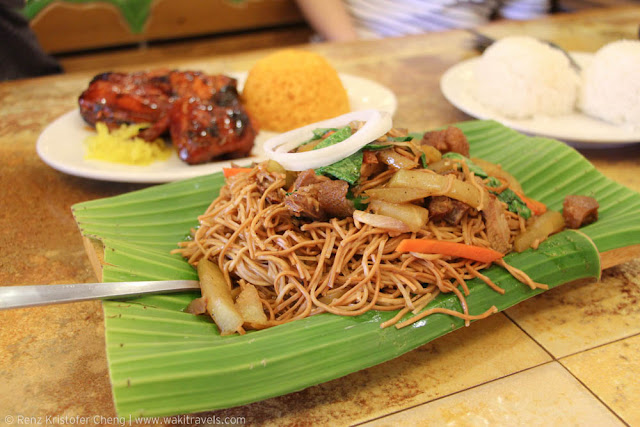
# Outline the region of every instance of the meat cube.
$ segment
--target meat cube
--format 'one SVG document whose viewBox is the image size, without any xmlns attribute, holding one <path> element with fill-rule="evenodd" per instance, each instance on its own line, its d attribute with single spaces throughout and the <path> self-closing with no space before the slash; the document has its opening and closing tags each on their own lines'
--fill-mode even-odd
<svg viewBox="0 0 640 427">
<path fill-rule="evenodd" d="M 430 201 L 428 207 L 430 218 L 432 220 L 443 220 L 452 225 L 458 225 L 466 212 L 470 209 L 470 206 L 464 203 L 445 196 L 433 196 Z"/>
<path fill-rule="evenodd" d="M 326 217 L 324 212 L 320 208 L 320 204 L 318 201 L 317 189 L 312 186 L 305 186 L 295 192 L 289 194 L 285 197 L 284 202 L 291 214 L 297 217 L 304 217 L 313 220 L 324 220 Z"/>
<path fill-rule="evenodd" d="M 293 184 L 293 191 L 296 191 L 303 187 L 331 179 L 321 175 L 317 175 L 313 169 L 309 169 L 299 173 L 296 179 Z"/>
<path fill-rule="evenodd" d="M 321 220 L 334 217 L 343 218 L 351 215 L 354 210 L 353 203 L 346 196 L 350 185 L 345 181 L 339 180 L 332 180 L 326 177 L 316 175 L 313 170 L 307 170 L 300 173 L 294 184 L 294 192 L 286 196 L 284 202 L 292 214 L 299 217 L 304 217 L 315 220 Z"/>
<path fill-rule="evenodd" d="M 346 198 L 349 187 L 349 185 L 346 181 L 340 180 L 330 180 L 325 182 L 319 183 L 314 185 L 318 190 L 318 200 L 320 204 L 320 208 L 331 218 L 335 217 L 340 218 L 344 218 L 353 214 L 354 210 L 353 203 Z"/>
<path fill-rule="evenodd" d="M 421 143 L 432 146 L 439 150 L 441 153 L 454 152 L 461 154 L 467 157 L 469 156 L 469 144 L 466 137 L 462 131 L 456 127 L 450 126 L 443 130 L 426 132 L 423 136 Z"/>
<path fill-rule="evenodd" d="M 576 229 L 594 222 L 598 219 L 598 213 L 599 203 L 593 198 L 588 196 L 576 195 L 567 195 L 563 203 L 563 216 L 565 223 L 568 228 Z"/>
</svg>

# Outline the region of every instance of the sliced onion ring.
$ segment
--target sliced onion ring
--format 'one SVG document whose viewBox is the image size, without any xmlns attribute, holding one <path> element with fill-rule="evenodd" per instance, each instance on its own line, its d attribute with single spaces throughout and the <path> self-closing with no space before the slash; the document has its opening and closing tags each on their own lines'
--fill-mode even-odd
<svg viewBox="0 0 640 427">
<path fill-rule="evenodd" d="M 263 148 L 267 157 L 277 162 L 286 169 L 292 171 L 301 171 L 329 165 L 345 158 L 354 153 L 367 144 L 375 140 L 390 130 L 392 126 L 391 114 L 376 110 L 362 110 L 348 113 L 331 119 L 322 121 L 289 131 L 271 138 L 265 142 Z M 366 123 L 351 136 L 343 141 L 327 147 L 300 153 L 289 153 L 294 149 L 313 137 L 313 130 L 320 128 L 335 128 L 345 126 L 354 121 L 362 121 Z"/>
</svg>

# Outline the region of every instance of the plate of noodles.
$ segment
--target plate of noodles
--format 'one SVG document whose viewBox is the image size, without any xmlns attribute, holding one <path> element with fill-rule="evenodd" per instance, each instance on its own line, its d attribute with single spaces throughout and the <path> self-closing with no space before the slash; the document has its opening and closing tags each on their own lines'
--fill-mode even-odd
<svg viewBox="0 0 640 427">
<path fill-rule="evenodd" d="M 603 176 L 573 148 L 554 140 L 528 137 L 492 121 L 469 121 L 433 134 L 447 140 L 468 141 L 469 153 L 457 148 L 428 149 L 420 143 L 422 134 L 411 134 L 392 128 L 386 114 L 368 111 L 345 117 L 344 122 L 320 124 L 318 129 L 303 128 L 270 140 L 264 148 L 270 160 L 249 168 L 230 167 L 222 173 L 188 179 L 113 197 L 73 205 L 73 214 L 84 237 L 103 243 L 102 281 L 192 279 L 200 277 L 202 292 L 147 296 L 131 300 L 103 302 L 107 352 L 117 415 L 169 415 L 227 408 L 293 392 L 387 361 L 434 339 L 564 283 L 582 279 L 596 280 L 601 274 L 600 254 L 640 243 L 640 195 Z M 567 228 L 574 220 L 559 214 L 568 195 L 597 200 L 599 207 L 581 216 L 587 223 L 578 230 Z"/>
<path fill-rule="evenodd" d="M 231 164 L 231 160 L 217 161 L 194 165 L 190 165 L 180 160 L 174 149 L 169 151 L 167 158 L 145 165 L 136 165 L 85 159 L 86 150 L 85 142 L 88 138 L 95 135 L 95 131 L 84 122 L 78 109 L 66 113 L 49 124 L 39 136 L 36 146 L 37 153 L 44 162 L 55 169 L 71 175 L 100 180 L 141 183 L 164 183 L 204 175 L 220 171 Z M 340 74 L 352 110 L 373 108 L 394 113 L 397 106 L 397 100 L 392 91 L 376 82 L 362 77 L 345 74 Z M 254 146 L 249 157 L 232 160 L 234 162 L 246 163 L 263 160 L 262 143 L 277 133 L 268 131 L 262 131 L 257 134 Z M 247 77 L 247 72 L 227 73 L 238 80 L 238 89 L 241 90 Z"/>
</svg>

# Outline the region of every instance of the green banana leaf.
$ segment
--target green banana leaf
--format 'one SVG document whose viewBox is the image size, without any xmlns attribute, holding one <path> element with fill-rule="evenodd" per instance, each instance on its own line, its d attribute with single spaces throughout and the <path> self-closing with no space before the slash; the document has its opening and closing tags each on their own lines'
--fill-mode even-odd
<svg viewBox="0 0 640 427">
<path fill-rule="evenodd" d="M 346 317 L 324 314 L 241 336 L 221 337 L 212 321 L 205 316 L 193 316 L 182 311 L 198 293 L 191 293 L 147 296 L 131 300 L 104 302 L 107 353 L 116 409 L 120 416 L 148 416 L 171 415 L 232 407 L 292 392 L 387 361 L 465 325 L 461 319 L 436 313 L 404 329 L 380 329 L 380 324 L 396 313 L 371 312 L 357 317 Z M 600 202 L 599 221 L 578 231 L 565 231 L 553 236 L 534 251 L 508 255 L 505 260 L 551 288 L 576 280 L 596 280 L 600 274 L 600 252 L 640 243 L 640 195 L 606 178 L 575 150 L 557 141 L 525 136 L 492 121 L 470 121 L 457 124 L 470 140 L 471 154 L 500 164 L 518 178 L 527 194 L 546 203 L 551 209 L 560 210 L 565 194 L 593 195 Z M 224 180 L 220 173 L 162 185 L 114 197 L 77 204 L 72 210 L 83 235 L 103 242 L 105 249 L 103 281 L 150 280 L 196 278 L 195 270 L 179 257 L 169 254 L 197 223 L 197 218 L 213 200 Z M 469 281 L 470 295 L 466 298 L 471 314 L 480 314 L 495 305 L 501 311 L 541 292 L 518 282 L 501 268 L 493 266 L 484 273 L 507 291 L 502 296 L 477 280 Z M 442 307 L 461 311 L 458 299 L 451 295 L 441 295 L 427 307 Z"/>
</svg>

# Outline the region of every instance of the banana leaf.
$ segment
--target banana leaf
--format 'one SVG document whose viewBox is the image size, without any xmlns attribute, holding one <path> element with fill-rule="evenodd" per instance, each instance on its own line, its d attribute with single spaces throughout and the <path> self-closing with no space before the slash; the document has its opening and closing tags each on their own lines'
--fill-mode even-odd
<svg viewBox="0 0 640 427">
<path fill-rule="evenodd" d="M 182 414 L 237 406 L 303 389 L 389 360 L 463 326 L 463 320 L 443 314 L 434 314 L 406 328 L 380 328 L 380 323 L 394 316 L 394 312 L 372 312 L 356 317 L 346 317 L 324 314 L 241 336 L 220 336 L 210 318 L 184 313 L 186 306 L 198 293 L 147 296 L 127 301 L 104 301 L 107 354 L 116 409 L 119 416 L 156 416 Z M 562 143 L 549 139 L 525 136 L 492 121 L 470 121 L 457 124 L 470 140 L 471 155 L 499 163 L 518 178 L 527 194 L 546 203 L 551 209 L 560 210 L 565 194 L 593 195 L 600 202 L 599 221 L 578 231 L 565 231 L 551 237 L 537 249 L 509 255 L 504 260 L 552 288 L 575 280 L 598 280 L 601 270 L 599 253 L 640 243 L 640 195 L 606 178 L 576 151 Z M 103 281 L 113 281 L 197 278 L 194 269 L 178 256 L 168 254 L 197 224 L 197 218 L 213 200 L 224 180 L 220 173 L 157 186 L 110 198 L 73 205 L 73 213 L 83 236 L 100 240 L 104 246 Z M 500 267 L 494 266 L 483 272 L 507 291 L 502 296 L 477 280 L 470 281 L 467 302 L 471 314 L 479 314 L 494 306 L 503 310 L 541 292 L 518 282 Z M 458 299 L 451 295 L 441 295 L 426 308 L 441 307 L 461 311 Z"/>
</svg>

